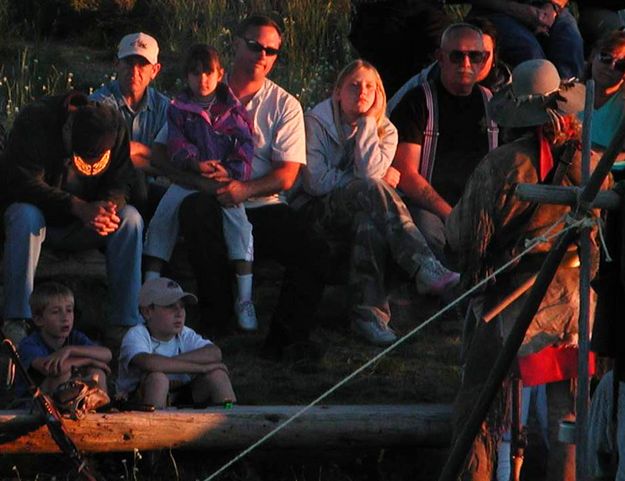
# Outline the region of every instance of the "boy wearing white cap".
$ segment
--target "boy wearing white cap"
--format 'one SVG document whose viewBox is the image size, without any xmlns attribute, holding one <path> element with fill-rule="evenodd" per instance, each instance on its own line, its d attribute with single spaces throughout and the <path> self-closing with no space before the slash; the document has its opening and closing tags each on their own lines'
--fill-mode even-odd
<svg viewBox="0 0 625 481">
<path fill-rule="evenodd" d="M 223 363 L 220 349 L 210 341 L 200 336 L 192 329 L 185 326 L 185 302 L 196 304 L 198 299 L 192 294 L 186 292 L 173 280 L 166 278 L 147 280 L 139 294 L 140 312 L 146 322 L 130 329 L 123 339 L 120 351 L 117 385 L 118 393 L 158 408 L 166 408 L 169 396 L 173 400 L 181 393 L 182 387 L 189 391 L 193 403 L 216 403 L 235 402 L 236 398 L 229 378 L 227 368 Z"/>
</svg>

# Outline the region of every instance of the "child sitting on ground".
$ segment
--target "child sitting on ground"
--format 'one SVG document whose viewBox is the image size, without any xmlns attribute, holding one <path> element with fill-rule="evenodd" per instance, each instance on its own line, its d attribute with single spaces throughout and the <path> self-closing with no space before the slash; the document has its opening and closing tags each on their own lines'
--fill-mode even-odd
<svg viewBox="0 0 625 481">
<path fill-rule="evenodd" d="M 120 349 L 119 372 L 117 383 L 118 395 L 160 408 L 166 408 L 170 394 L 174 395 L 171 400 L 175 402 L 178 395 L 190 390 L 191 399 L 194 404 L 236 402 L 226 366 L 222 362 L 220 349 L 185 325 L 185 302 L 197 303 L 197 298 L 192 294 L 186 292 L 173 280 L 162 277 L 146 281 L 140 290 L 139 305 L 145 323 L 132 327 L 125 336 Z"/>
<path fill-rule="evenodd" d="M 207 45 L 199 44 L 191 47 L 184 65 L 184 73 L 187 83 L 185 90 L 173 100 L 168 109 L 168 151 L 171 162 L 180 169 L 191 171 L 227 185 L 231 180 L 244 181 L 249 180 L 252 170 L 253 147 L 252 128 L 244 108 L 225 83 L 221 82 L 224 72 L 217 50 Z M 257 330 L 257 321 L 252 298 L 252 271 L 253 249 L 252 225 L 247 218 L 244 206 L 239 204 L 223 206 L 223 231 L 229 259 L 233 261 L 238 295 L 235 304 L 235 311 L 239 327 L 246 331 Z M 163 262 L 170 260 L 178 235 L 178 209 L 184 198 L 195 192 L 172 183 L 161 200 L 147 230 L 144 253 L 145 280 L 159 277 Z"/>
<path fill-rule="evenodd" d="M 83 333 L 73 328 L 74 322 L 74 297 L 72 291 L 64 285 L 54 282 L 47 282 L 38 285 L 34 288 L 29 301 L 36 331 L 22 340 L 19 345 L 18 352 L 23 363 L 36 384 L 45 392 L 52 393 L 62 384 L 69 381 L 76 369 L 83 377 L 90 377 L 97 381 L 99 388 L 106 392 L 106 375 L 111 373 L 108 365 L 112 357 L 111 351 L 105 347 L 97 345 Z M 23 394 L 26 386 L 18 387 L 18 395 Z"/>
</svg>

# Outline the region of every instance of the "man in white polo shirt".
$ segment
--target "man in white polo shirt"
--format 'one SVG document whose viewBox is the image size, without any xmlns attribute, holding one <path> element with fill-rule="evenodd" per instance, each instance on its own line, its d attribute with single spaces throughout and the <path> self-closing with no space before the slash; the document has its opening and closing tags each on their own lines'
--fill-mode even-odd
<svg viewBox="0 0 625 481">
<path fill-rule="evenodd" d="M 254 127 L 254 154 L 251 180 L 245 182 L 223 178 L 212 189 L 188 197 L 180 208 L 180 227 L 188 247 L 190 259 L 198 282 L 198 295 L 205 322 L 213 326 L 227 326 L 232 316 L 234 301 L 230 283 L 231 271 L 222 234 L 221 207 L 245 202 L 247 216 L 253 226 L 255 258 L 273 258 L 286 267 L 280 301 L 273 315 L 271 328 L 264 352 L 268 357 L 281 358 L 285 347 L 290 346 L 297 356 L 308 356 L 315 347 L 307 340 L 315 309 L 323 288 L 320 276 L 313 272 L 324 263 L 318 261 L 320 256 L 294 212 L 286 203 L 284 192 L 294 185 L 301 165 L 306 161 L 304 124 L 302 108 L 297 100 L 267 77 L 277 58 L 282 42 L 280 27 L 271 19 L 263 16 L 253 16 L 244 20 L 236 32 L 233 63 L 227 81 L 230 88 L 246 108 Z"/>
</svg>

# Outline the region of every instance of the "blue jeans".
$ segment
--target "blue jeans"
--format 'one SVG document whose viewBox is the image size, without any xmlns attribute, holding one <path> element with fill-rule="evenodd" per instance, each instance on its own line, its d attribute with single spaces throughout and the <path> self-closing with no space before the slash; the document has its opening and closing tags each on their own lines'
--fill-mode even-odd
<svg viewBox="0 0 625 481">
<path fill-rule="evenodd" d="M 127 205 L 118 212 L 121 222 L 118 231 L 103 237 L 78 222 L 63 227 L 47 227 L 43 214 L 38 207 L 27 203 L 13 203 L 7 209 L 4 215 L 6 240 L 5 240 L 3 265 L 5 307 L 4 311 L 5 319 L 31 319 L 32 315 L 28 301 L 33 288 L 35 272 L 44 240 L 52 248 L 67 250 L 80 250 L 105 247 L 106 264 L 110 298 L 111 314 L 110 325 L 131 326 L 139 323 L 141 319 L 138 310 L 138 294 L 141 284 L 141 273 L 140 268 L 142 245 L 143 219 L 134 207 Z"/>
<path fill-rule="evenodd" d="M 548 37 L 541 43 L 533 33 L 521 22 L 505 14 L 494 13 L 487 16 L 495 24 L 498 34 L 499 50 L 503 61 L 514 67 L 524 61 L 532 59 L 548 59 L 555 65 L 562 79 L 568 79 L 572 77 L 581 78 L 584 66 L 583 41 L 575 19 L 568 9 L 563 9 L 557 17 L 551 29 Z"/>
</svg>

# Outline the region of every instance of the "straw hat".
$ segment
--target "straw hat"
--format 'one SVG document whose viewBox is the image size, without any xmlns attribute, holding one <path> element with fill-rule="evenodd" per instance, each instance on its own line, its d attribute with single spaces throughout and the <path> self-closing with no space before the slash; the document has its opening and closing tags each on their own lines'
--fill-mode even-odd
<svg viewBox="0 0 625 481">
<path fill-rule="evenodd" d="M 512 71 L 512 82 L 494 95 L 488 106 L 490 114 L 499 125 L 507 127 L 526 127 L 542 125 L 549 120 L 548 109 L 560 114 L 570 114 L 579 112 L 584 109 L 585 95 L 585 86 L 577 81 L 562 82 L 556 68 L 551 62 L 541 59 L 536 59 L 522 62 Z"/>
</svg>

